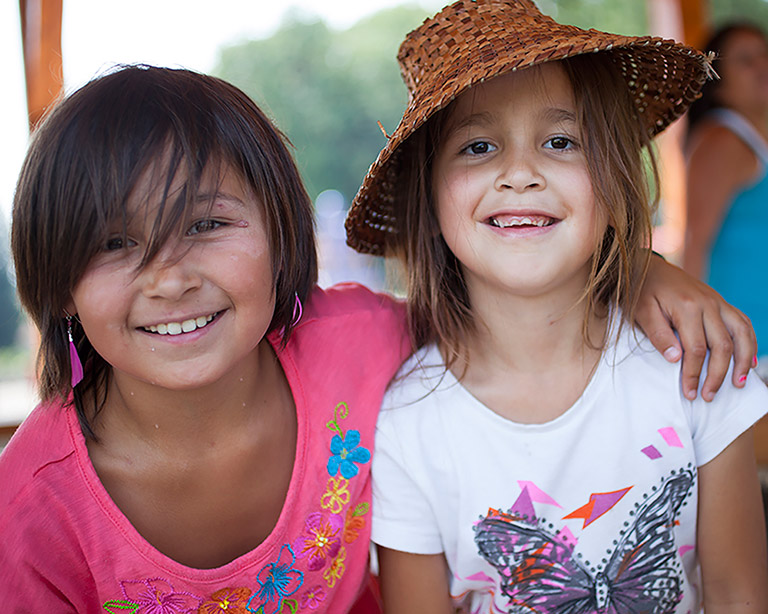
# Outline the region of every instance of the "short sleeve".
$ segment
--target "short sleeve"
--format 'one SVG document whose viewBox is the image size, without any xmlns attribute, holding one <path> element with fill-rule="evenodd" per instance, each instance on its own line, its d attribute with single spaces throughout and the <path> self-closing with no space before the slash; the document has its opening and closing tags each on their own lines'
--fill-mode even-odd
<svg viewBox="0 0 768 614">
<path fill-rule="evenodd" d="M 419 484 L 420 473 L 416 467 L 410 467 L 393 422 L 388 419 L 387 412 L 383 412 L 379 420 L 376 433 L 376 444 L 372 467 L 373 483 L 373 506 L 372 539 L 376 544 L 395 550 L 420 554 L 437 554 L 444 551 L 437 520 L 424 490 Z"/>
<path fill-rule="evenodd" d="M 745 387 L 740 390 L 729 383 L 732 375 L 730 371 L 723 385 L 712 402 L 708 403 L 698 400 L 689 405 L 689 419 L 691 426 L 697 465 L 702 466 L 715 458 L 737 438 L 768 412 L 768 388 L 753 371 L 749 374 Z"/>
</svg>

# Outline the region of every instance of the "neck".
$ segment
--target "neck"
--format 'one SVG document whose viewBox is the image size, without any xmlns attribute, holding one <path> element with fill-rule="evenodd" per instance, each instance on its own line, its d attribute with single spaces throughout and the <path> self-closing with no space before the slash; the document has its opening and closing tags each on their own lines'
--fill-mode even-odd
<svg viewBox="0 0 768 614">
<path fill-rule="evenodd" d="M 218 432 L 237 430 L 251 422 L 273 395 L 276 382 L 281 381 L 281 370 L 269 343 L 264 339 L 245 360 L 215 383 L 203 387 L 186 390 L 173 390 L 154 385 L 115 371 L 111 374 L 106 403 L 102 411 L 92 419 L 99 439 L 108 439 L 112 434 L 133 435 L 145 440 L 176 444 L 216 438 Z"/>
<path fill-rule="evenodd" d="M 475 332 L 468 344 L 468 360 L 462 373 L 462 367 L 455 369 L 463 384 L 472 394 L 496 412 L 515 421 L 528 422 L 544 422 L 561 414 L 577 400 L 587 385 L 600 358 L 607 322 L 606 315 L 592 314 L 587 325 L 587 340 L 584 335 L 585 302 L 579 300 L 584 286 L 576 284 L 572 289 L 564 288 L 545 296 L 527 297 L 487 291 L 470 293 L 476 324 Z"/>
<path fill-rule="evenodd" d="M 580 301 L 585 284 L 579 279 L 576 283 L 539 296 L 519 296 L 486 288 L 470 290 L 470 299 L 476 323 L 476 331 L 469 343 L 470 364 L 477 361 L 499 361 L 507 367 L 534 370 L 571 362 L 581 357 L 589 345 L 601 347 L 607 318 L 593 314 L 588 325 L 589 344 L 585 343 L 584 332 L 584 323 L 587 307 L 585 301 Z"/>
</svg>

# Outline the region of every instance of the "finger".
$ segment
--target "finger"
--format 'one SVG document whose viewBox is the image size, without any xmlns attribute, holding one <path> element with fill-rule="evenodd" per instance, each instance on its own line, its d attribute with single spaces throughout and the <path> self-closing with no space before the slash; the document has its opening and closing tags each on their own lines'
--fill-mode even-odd
<svg viewBox="0 0 768 614">
<path fill-rule="evenodd" d="M 730 333 L 720 315 L 719 309 L 715 317 L 711 317 L 705 312 L 703 319 L 703 323 L 710 353 L 706 376 L 702 387 L 701 396 L 706 401 L 711 401 L 722 385 L 728 372 L 734 352 L 734 344 Z"/>
<path fill-rule="evenodd" d="M 687 399 L 692 400 L 696 399 L 702 368 L 707 355 L 707 339 L 701 313 L 695 317 L 685 318 L 677 318 L 678 326 L 678 332 L 683 349 L 683 360 L 681 370 L 681 382 L 684 395 Z"/>
<path fill-rule="evenodd" d="M 721 312 L 721 316 L 732 338 L 734 349 L 734 365 L 732 379 L 734 385 L 741 388 L 745 385 L 749 370 L 757 366 L 757 340 L 750 319 L 739 310 L 729 305 L 725 305 Z"/>
<path fill-rule="evenodd" d="M 662 310 L 657 301 L 653 300 L 639 307 L 636 313 L 636 323 L 648 338 L 656 349 L 670 362 L 677 362 L 682 356 L 682 348 L 669 320 Z"/>
</svg>

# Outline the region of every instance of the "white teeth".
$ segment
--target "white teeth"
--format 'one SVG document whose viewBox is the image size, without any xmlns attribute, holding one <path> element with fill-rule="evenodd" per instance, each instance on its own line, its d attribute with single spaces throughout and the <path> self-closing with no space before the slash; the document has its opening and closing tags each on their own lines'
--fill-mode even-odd
<svg viewBox="0 0 768 614">
<path fill-rule="evenodd" d="M 215 313 L 207 316 L 200 316 L 196 318 L 189 319 L 182 322 L 175 322 L 163 323 L 147 327 L 143 327 L 145 331 L 156 333 L 162 335 L 178 335 L 184 333 L 188 333 L 205 326 L 214 319 Z"/>
<path fill-rule="evenodd" d="M 538 217 L 535 219 L 526 216 L 524 217 L 513 217 L 506 220 L 503 223 L 492 216 L 489 220 L 492 225 L 501 228 L 506 228 L 526 225 L 531 226 L 543 227 L 546 226 L 551 225 L 552 221 L 550 218 Z"/>
</svg>

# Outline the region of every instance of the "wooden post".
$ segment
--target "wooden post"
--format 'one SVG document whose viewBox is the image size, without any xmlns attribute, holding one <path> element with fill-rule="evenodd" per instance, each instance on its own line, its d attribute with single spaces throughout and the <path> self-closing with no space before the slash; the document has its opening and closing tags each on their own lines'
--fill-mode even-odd
<svg viewBox="0 0 768 614">
<path fill-rule="evenodd" d="M 685 228 L 685 165 L 683 153 L 684 119 L 675 122 L 656 139 L 659 168 L 661 179 L 661 224 L 654 229 L 654 248 L 674 261 L 679 259 L 683 243 Z M 650 34 L 680 41 L 684 36 L 684 26 L 681 0 L 647 0 Z"/>
<path fill-rule="evenodd" d="M 702 48 L 709 34 L 710 24 L 710 8 L 708 0 L 679 0 L 682 17 L 683 31 L 683 41 L 687 44 L 697 48 Z"/>
<path fill-rule="evenodd" d="M 62 0 L 19 0 L 26 83 L 28 113 L 30 129 L 34 128 L 51 104 L 59 98 L 63 90 L 63 78 L 61 40 L 62 18 Z"/>
</svg>

